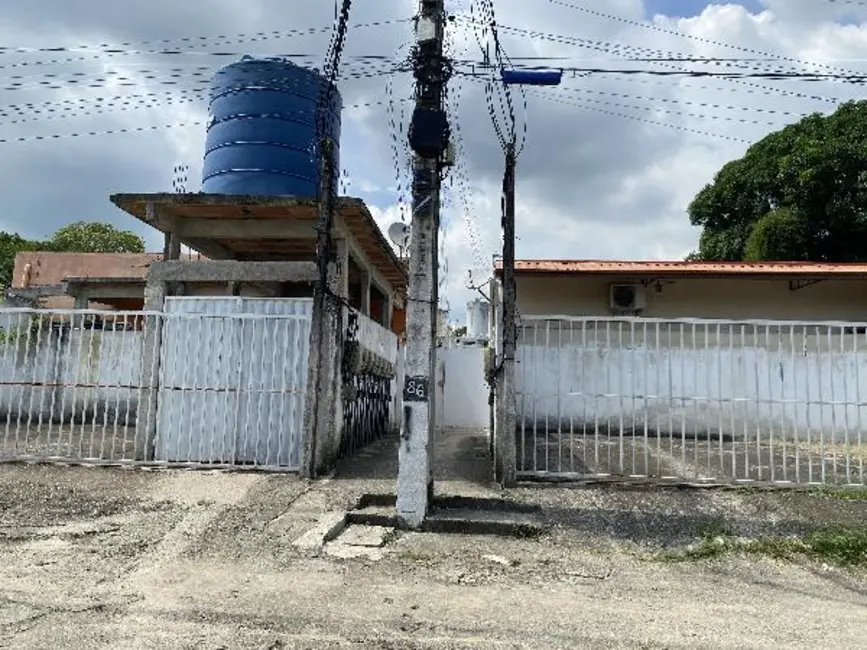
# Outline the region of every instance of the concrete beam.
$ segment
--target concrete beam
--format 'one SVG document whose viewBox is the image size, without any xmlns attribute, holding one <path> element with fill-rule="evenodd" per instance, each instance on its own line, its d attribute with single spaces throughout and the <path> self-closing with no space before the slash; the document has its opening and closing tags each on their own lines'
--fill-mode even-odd
<svg viewBox="0 0 867 650">
<path fill-rule="evenodd" d="M 72 283 L 65 283 L 65 294 L 78 298 L 84 298 L 98 302 L 103 299 L 132 299 L 143 298 L 145 291 L 145 282 L 143 281 L 137 284 L 122 284 L 114 285 L 106 283 L 102 283 L 95 285 Z"/>
<path fill-rule="evenodd" d="M 283 219 L 227 219 L 187 218 L 176 221 L 179 236 L 184 239 L 193 238 L 247 240 L 290 239 L 312 239 L 316 238 L 315 223 L 308 220 L 303 221 Z"/>
<path fill-rule="evenodd" d="M 247 283 L 268 282 L 317 282 L 317 268 L 314 262 L 243 262 L 231 260 L 202 260 L 193 262 L 179 261 L 155 262 L 149 268 L 148 281 L 175 282 L 213 282 L 218 283 L 241 282 Z"/>
</svg>

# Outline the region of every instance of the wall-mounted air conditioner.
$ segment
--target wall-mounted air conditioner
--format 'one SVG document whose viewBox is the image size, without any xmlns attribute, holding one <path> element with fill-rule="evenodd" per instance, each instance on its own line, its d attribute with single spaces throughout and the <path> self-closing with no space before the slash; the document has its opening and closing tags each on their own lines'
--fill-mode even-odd
<svg viewBox="0 0 867 650">
<path fill-rule="evenodd" d="M 639 284 L 612 284 L 610 287 L 610 308 L 612 312 L 618 313 L 635 312 L 643 310 L 646 305 L 646 300 L 645 287 Z"/>
</svg>

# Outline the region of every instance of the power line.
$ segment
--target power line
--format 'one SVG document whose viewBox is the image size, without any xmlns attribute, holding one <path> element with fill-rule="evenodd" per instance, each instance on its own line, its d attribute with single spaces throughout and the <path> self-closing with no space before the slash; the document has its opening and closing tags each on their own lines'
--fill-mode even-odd
<svg viewBox="0 0 867 650">
<path fill-rule="evenodd" d="M 560 104 L 577 107 L 583 109 L 626 119 L 652 125 L 660 126 L 696 135 L 721 139 L 746 144 L 751 144 L 750 141 L 733 136 L 686 127 L 681 125 L 653 120 L 633 115 L 613 111 L 584 103 L 579 99 L 572 101 L 565 100 L 555 95 L 547 95 L 541 92 L 535 91 L 531 91 L 532 95 Z"/>
<path fill-rule="evenodd" d="M 645 29 L 651 30 L 656 32 L 688 39 L 697 42 L 747 53 L 754 56 L 767 57 L 801 66 L 812 66 L 840 72 L 849 75 L 853 74 L 853 71 L 822 63 L 806 61 L 799 59 L 743 46 L 739 46 L 717 40 L 685 33 L 663 27 L 647 22 L 630 19 L 625 17 L 607 13 L 561 0 L 548 0 L 549 3 L 598 17 Z"/>
<path fill-rule="evenodd" d="M 333 26 L 329 26 L 302 28 L 287 30 L 278 30 L 222 35 L 207 35 L 138 41 L 129 41 L 116 44 L 106 44 L 71 46 L 31 47 L 0 46 L 0 54 L 18 54 L 76 52 L 93 52 L 107 54 L 114 54 L 125 53 L 126 49 L 132 47 L 142 47 L 159 46 L 172 43 L 195 44 L 202 44 L 212 41 L 218 41 L 230 43 L 237 43 L 285 38 L 290 36 L 309 35 L 332 32 Z M 414 18 L 404 18 L 358 23 L 349 28 L 356 29 L 384 26 L 411 22 Z"/>
</svg>

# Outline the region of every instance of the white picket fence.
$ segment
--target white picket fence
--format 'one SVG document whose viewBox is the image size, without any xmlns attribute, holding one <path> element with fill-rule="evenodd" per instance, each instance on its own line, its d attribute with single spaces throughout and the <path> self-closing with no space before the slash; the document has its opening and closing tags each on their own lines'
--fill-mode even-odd
<svg viewBox="0 0 867 650">
<path fill-rule="evenodd" d="M 519 339 L 516 376 L 518 419 L 517 444 L 518 474 L 527 477 L 640 477 L 702 481 L 864 485 L 867 439 L 867 324 L 849 323 L 741 322 L 732 321 L 582 318 L 577 317 L 524 317 Z"/>
</svg>

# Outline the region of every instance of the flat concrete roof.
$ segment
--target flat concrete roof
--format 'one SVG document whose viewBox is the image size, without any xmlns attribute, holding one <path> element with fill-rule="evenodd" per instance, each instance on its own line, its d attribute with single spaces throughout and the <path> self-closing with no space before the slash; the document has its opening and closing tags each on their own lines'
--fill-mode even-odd
<svg viewBox="0 0 867 650">
<path fill-rule="evenodd" d="M 165 233 L 170 229 L 163 223 L 157 223 L 148 218 L 148 203 L 157 205 L 162 216 L 180 221 L 187 220 L 239 221 L 245 223 L 283 221 L 302 224 L 315 229 L 320 201 L 314 197 L 155 193 L 157 194 L 115 194 L 109 198 L 116 206 L 145 223 Z M 316 237 L 298 237 L 288 233 L 286 238 L 274 237 L 241 236 L 186 239 L 181 236 L 183 243 L 213 259 L 225 258 L 227 252 L 237 259 L 244 261 L 314 261 Z M 408 277 L 405 269 L 376 223 L 363 200 L 349 197 L 338 197 L 336 204 L 336 215 L 344 224 L 374 266 L 396 291 L 405 289 Z"/>
</svg>

